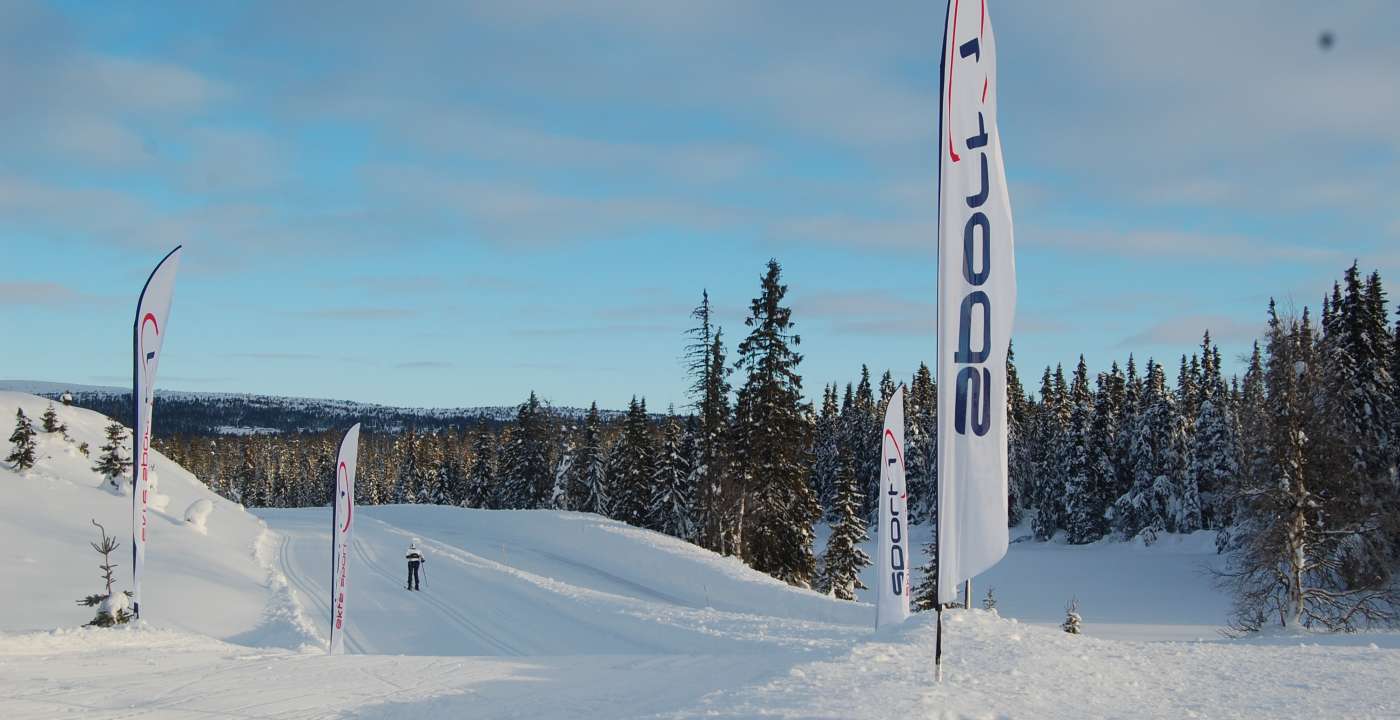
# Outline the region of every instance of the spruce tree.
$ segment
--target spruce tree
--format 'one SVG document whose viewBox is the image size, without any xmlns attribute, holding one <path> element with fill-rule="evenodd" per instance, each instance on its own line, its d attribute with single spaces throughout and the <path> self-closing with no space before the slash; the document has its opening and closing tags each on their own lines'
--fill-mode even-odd
<svg viewBox="0 0 1400 720">
<path fill-rule="evenodd" d="M 746 323 L 751 332 L 739 346 L 736 367 L 745 376 L 738 430 L 745 448 L 743 463 L 751 469 L 746 501 L 749 517 L 743 530 L 744 558 L 752 567 L 798 587 L 810 587 L 815 567 L 812 523 L 819 518 L 820 508 L 807 480 L 810 410 L 803 401 L 801 379 L 798 368 L 802 358 L 793 348 L 800 344 L 800 336 L 794 333 L 790 309 L 782 303 L 788 288 L 781 283 L 781 269 L 776 260 L 769 260 L 759 296 L 753 300 Z"/>
<path fill-rule="evenodd" d="M 1064 500 L 1064 521 L 1068 541 L 1073 544 L 1084 544 L 1099 539 L 1103 533 L 1103 480 L 1100 476 L 1101 466 L 1094 455 L 1094 448 L 1098 444 L 1093 436 L 1095 412 L 1094 400 L 1089 391 L 1086 364 L 1081 354 L 1074 376 L 1069 400 L 1072 407 L 1069 424 L 1062 438 L 1058 459 L 1061 464 L 1059 475 L 1065 479 Z"/>
<path fill-rule="evenodd" d="M 849 424 L 845 450 L 852 456 L 858 481 L 862 490 L 862 515 L 870 526 L 877 522 L 878 506 L 875 499 L 880 496 L 879 479 L 879 459 L 882 423 L 868 367 L 862 364 L 861 378 L 856 388 L 855 402 Z"/>
<path fill-rule="evenodd" d="M 496 507 L 493 502 L 497 485 L 496 462 L 496 440 L 487 422 L 483 419 L 478 422 L 472 449 L 472 461 L 467 477 L 467 494 L 463 502 L 464 507 L 477 508 L 487 508 Z"/>
<path fill-rule="evenodd" d="M 24 471 L 32 468 L 36 460 L 36 453 L 35 432 L 30 421 L 21 408 L 17 409 L 15 429 L 9 439 L 12 445 L 11 452 L 6 458 L 18 471 Z"/>
<path fill-rule="evenodd" d="M 120 423 L 110 422 L 105 429 L 106 443 L 100 448 L 101 452 L 98 462 L 92 469 L 99 473 L 112 488 L 118 488 L 122 482 L 121 478 L 131 468 L 130 459 L 125 456 L 126 438 L 126 430 Z"/>
<path fill-rule="evenodd" d="M 505 444 L 501 455 L 500 466 L 504 507 L 511 509 L 535 509 L 546 505 L 553 483 L 550 458 L 550 429 L 546 409 L 532 390 L 528 399 L 518 407 L 515 427 L 509 442 Z"/>
<path fill-rule="evenodd" d="M 832 384 L 824 387 L 822 408 L 815 425 L 813 444 L 812 475 L 811 485 L 825 514 L 835 517 L 835 499 L 838 487 L 837 480 L 840 472 L 841 426 L 836 386 Z"/>
<path fill-rule="evenodd" d="M 41 418 L 41 424 L 42 428 L 45 433 L 61 433 L 66 434 L 67 428 L 59 419 L 52 403 L 50 403 Z"/>
<path fill-rule="evenodd" d="M 693 491 L 690 485 L 691 473 L 685 447 L 684 427 L 672 411 L 668 416 L 664 424 L 659 456 L 651 481 L 653 491 L 648 515 L 652 529 L 679 538 L 689 540 L 694 537 L 694 525 L 691 500 Z"/>
<path fill-rule="evenodd" d="M 563 432 L 563 441 L 558 454 L 559 460 L 554 470 L 554 481 L 550 496 L 549 507 L 559 510 L 570 510 L 575 509 L 571 503 L 570 484 L 575 476 L 574 465 L 576 461 L 577 450 L 572 429 Z"/>
<path fill-rule="evenodd" d="M 877 417 L 883 417 L 883 413 L 894 393 L 896 388 L 891 372 L 887 370 L 882 374 L 879 385 L 880 397 L 877 407 Z"/>
<path fill-rule="evenodd" d="M 716 327 L 707 354 L 706 366 L 698 379 L 703 381 L 703 392 L 697 391 L 697 426 L 692 465 L 694 496 L 697 535 L 701 546 L 716 552 L 732 551 L 724 542 L 724 522 L 734 509 L 734 481 L 729 474 L 731 454 L 731 438 L 729 434 L 732 418 L 729 408 L 729 371 L 724 351 L 724 331 Z"/>
<path fill-rule="evenodd" d="M 912 522 L 933 522 L 936 510 L 937 474 L 937 439 L 936 435 L 937 389 L 927 364 L 921 363 L 910 384 L 906 407 L 906 455 L 906 481 L 908 493 L 908 508 Z"/>
<path fill-rule="evenodd" d="M 611 494 L 610 501 L 611 517 L 641 527 L 650 525 L 648 513 L 652 504 L 652 481 L 655 457 L 645 401 L 632 397 L 621 435 L 610 456 L 607 471 Z"/>
<path fill-rule="evenodd" d="M 913 611 L 921 612 L 937 609 L 938 580 L 937 571 L 937 532 L 936 531 L 930 534 L 930 540 L 923 546 L 923 553 L 925 557 L 925 563 L 921 570 L 920 579 L 918 583 L 913 589 L 911 604 Z"/>
<path fill-rule="evenodd" d="M 1128 492 L 1118 499 L 1114 507 L 1115 526 L 1124 537 L 1130 539 L 1142 535 L 1149 542 L 1160 532 L 1192 532 L 1200 528 L 1200 507 L 1196 487 L 1188 472 L 1185 424 L 1177 409 L 1173 394 L 1167 391 L 1161 366 L 1149 360 L 1141 408 L 1131 427 L 1130 463 L 1133 469 L 1133 483 Z"/>
<path fill-rule="evenodd" d="M 572 468 L 570 489 L 571 509 L 606 516 L 610 514 L 609 492 L 606 484 L 607 480 L 601 418 L 595 401 L 585 419 L 581 437 Z"/>
<path fill-rule="evenodd" d="M 1009 347 L 1006 367 L 1007 375 L 1008 461 L 1008 526 L 1013 527 L 1019 526 L 1024 520 L 1028 500 L 1031 494 L 1030 486 L 1034 478 L 1034 457 L 1031 446 L 1029 413 L 1030 409 L 1014 360 L 1014 347 Z M 932 462 L 936 466 L 936 439 Z M 932 519 L 933 512 L 926 516 Z"/>
<path fill-rule="evenodd" d="M 860 515 L 860 489 L 855 477 L 853 457 L 842 456 L 837 481 L 837 493 L 833 510 L 836 516 L 823 558 L 822 573 L 820 588 L 838 599 L 855 600 L 855 589 L 866 589 L 859 579 L 860 571 L 871 564 L 871 559 L 860 546 L 868 540 L 865 521 Z"/>
<path fill-rule="evenodd" d="M 1239 475 L 1238 449 L 1232 421 L 1228 415 L 1228 392 L 1218 364 L 1218 349 L 1213 348 L 1208 331 L 1203 338 L 1200 394 L 1192 424 L 1189 474 L 1199 490 L 1203 529 L 1220 530 L 1228 525 L 1232 514 L 1229 499 Z"/>
<path fill-rule="evenodd" d="M 1063 525 L 1063 491 L 1067 481 L 1062 474 L 1064 466 L 1059 455 L 1068 426 L 1069 419 L 1065 409 L 1067 389 L 1062 391 L 1064 384 L 1062 371 L 1058 371 L 1058 385 L 1048 366 L 1042 376 L 1039 405 L 1034 416 L 1032 442 L 1036 450 L 1034 458 L 1035 478 L 1031 500 L 1035 513 L 1032 519 L 1032 526 L 1035 537 L 1043 541 L 1051 539 Z"/>
</svg>

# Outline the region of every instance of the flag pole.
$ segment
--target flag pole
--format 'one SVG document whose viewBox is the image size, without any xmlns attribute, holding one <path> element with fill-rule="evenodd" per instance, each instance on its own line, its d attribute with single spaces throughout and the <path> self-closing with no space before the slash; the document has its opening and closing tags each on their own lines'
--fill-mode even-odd
<svg viewBox="0 0 1400 720">
<path fill-rule="evenodd" d="M 965 581 L 964 588 L 964 609 L 971 609 L 971 602 L 972 584 L 970 578 Z"/>
<path fill-rule="evenodd" d="M 943 679 L 942 664 L 943 627 L 942 616 L 943 609 L 941 603 L 936 603 L 937 613 L 937 626 L 935 652 L 935 678 L 937 683 L 941 684 Z"/>
</svg>

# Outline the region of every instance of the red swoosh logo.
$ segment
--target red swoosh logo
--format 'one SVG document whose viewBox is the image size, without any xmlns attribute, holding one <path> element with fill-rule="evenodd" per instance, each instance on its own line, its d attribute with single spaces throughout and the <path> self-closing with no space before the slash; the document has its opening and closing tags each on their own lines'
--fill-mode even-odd
<svg viewBox="0 0 1400 720">
<path fill-rule="evenodd" d="M 346 516 L 345 521 L 341 529 L 342 533 L 346 532 L 350 526 L 353 514 L 353 499 L 349 494 L 347 464 L 343 461 L 339 464 L 338 473 L 338 484 L 346 499 L 345 505 L 346 509 Z"/>
<path fill-rule="evenodd" d="M 904 467 L 904 460 L 901 449 L 898 442 L 894 436 L 893 431 L 887 428 L 885 431 L 885 436 L 893 446 L 902 468 Z"/>
<path fill-rule="evenodd" d="M 951 125 L 952 117 L 951 108 L 952 104 L 953 75 L 955 67 L 954 51 L 957 46 L 957 26 L 959 1 L 955 0 L 953 8 L 953 22 L 951 38 L 948 50 L 948 81 L 946 102 L 948 123 L 947 135 L 949 155 L 952 162 L 960 162 L 960 157 L 954 149 L 953 137 Z"/>
</svg>

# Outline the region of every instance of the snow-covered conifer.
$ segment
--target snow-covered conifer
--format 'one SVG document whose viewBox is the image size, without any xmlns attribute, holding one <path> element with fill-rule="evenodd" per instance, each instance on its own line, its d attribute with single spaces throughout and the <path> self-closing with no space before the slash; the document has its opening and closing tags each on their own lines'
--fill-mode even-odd
<svg viewBox="0 0 1400 720">
<path fill-rule="evenodd" d="M 745 375 L 737 418 L 739 444 L 750 472 L 743 501 L 749 517 L 743 528 L 744 559 L 753 567 L 796 586 L 810 587 L 815 569 L 812 524 L 822 512 L 808 482 L 808 440 L 811 429 L 810 408 L 803 400 L 799 366 L 802 356 L 794 350 L 801 338 L 794 333 L 790 309 L 782 303 L 788 287 L 781 283 L 781 268 L 775 259 L 769 261 L 758 298 L 753 299 L 746 323 L 751 332 L 738 347 L 736 368 Z M 878 445 L 869 442 L 869 450 L 877 450 Z"/>
<path fill-rule="evenodd" d="M 842 456 L 837 481 L 837 493 L 833 510 L 836 516 L 823 558 L 821 588 L 835 597 L 844 600 L 855 600 L 855 589 L 865 589 L 859 578 L 860 571 L 871 564 L 871 559 L 860 546 L 868 540 L 865 521 L 860 515 L 860 489 L 855 478 L 853 457 Z"/>
<path fill-rule="evenodd" d="M 119 486 L 122 476 L 130 470 L 130 459 L 125 456 L 126 438 L 126 429 L 120 423 L 112 422 L 105 427 L 106 443 L 100 448 L 101 454 L 93 470 L 101 475 L 110 487 L 115 488 Z"/>
<path fill-rule="evenodd" d="M 59 419 L 52 403 L 50 403 L 41 417 L 41 424 L 42 428 L 45 433 L 59 433 L 66 434 L 67 428 Z"/>
<path fill-rule="evenodd" d="M 17 409 L 15 428 L 8 441 L 12 444 L 11 452 L 6 459 L 18 470 L 23 471 L 32 467 L 36 460 L 36 453 L 35 432 L 29 419 L 24 413 L 22 409 Z"/>
<path fill-rule="evenodd" d="M 694 524 L 691 501 L 693 491 L 690 486 L 691 474 L 685 450 L 686 441 L 682 424 L 672 410 L 664 423 L 659 456 L 654 469 L 651 481 L 652 493 L 648 515 L 650 528 L 680 538 L 690 540 L 694 535 Z"/>
</svg>

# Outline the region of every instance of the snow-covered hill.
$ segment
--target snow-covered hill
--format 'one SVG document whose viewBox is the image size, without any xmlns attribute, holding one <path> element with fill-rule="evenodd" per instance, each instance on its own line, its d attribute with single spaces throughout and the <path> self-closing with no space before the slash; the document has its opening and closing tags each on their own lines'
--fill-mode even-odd
<svg viewBox="0 0 1400 720">
<path fill-rule="evenodd" d="M 98 445 L 106 419 L 84 410 L 58 408 L 74 442 L 45 436 L 38 466 L 24 474 L 0 468 L 0 575 L 0 716 L 8 720 L 79 715 L 101 718 L 610 718 L 1171 717 L 1394 717 L 1400 714 L 1400 635 L 1272 638 L 1247 642 L 1223 640 L 1209 632 L 1223 617 L 1223 601 L 1198 569 L 1211 557 L 1204 537 L 1164 541 L 1150 548 L 1120 544 L 1083 547 L 1022 543 L 979 587 L 996 586 L 1002 613 L 947 612 L 947 681 L 932 683 L 933 626 L 928 616 L 876 635 L 870 604 L 841 602 L 776 582 L 733 561 L 666 537 L 589 515 L 552 512 L 496 512 L 420 506 L 362 507 L 356 523 L 347 656 L 328 657 L 322 651 L 328 621 L 329 509 L 267 510 L 254 515 L 207 493 L 196 479 L 157 455 L 156 462 L 166 509 L 155 513 L 143 625 L 113 630 L 77 629 L 92 614 L 72 601 L 98 588 L 91 515 L 122 536 L 129 532 L 130 498 L 107 491 L 75 444 Z M 414 537 L 429 555 L 422 593 L 403 589 L 403 550 Z M 1068 636 L 1052 626 L 1071 594 L 1081 599 L 1091 636 Z M 13 418 L 16 405 L 37 419 L 47 400 L 0 392 L 0 418 Z M 216 503 L 204 535 L 182 523 L 183 509 L 199 498 Z M 1113 637 L 1194 637 L 1205 641 L 1148 642 Z"/>
<path fill-rule="evenodd" d="M 50 401 L 22 393 L 0 392 L 0 427 L 8 438 L 18 409 L 22 409 L 39 431 L 37 465 L 22 474 L 0 462 L 0 567 L 5 581 L 0 584 L 0 628 L 10 630 L 73 627 L 91 619 L 92 610 L 74 605 L 77 599 L 102 590 L 98 572 L 99 557 L 88 545 L 99 538 L 93 519 L 123 543 L 116 553 L 118 588 L 131 589 L 131 495 L 112 491 L 93 469 L 109 419 L 91 411 L 56 405 L 58 416 L 68 428 L 68 438 L 42 432 L 39 421 Z M 213 494 L 185 470 L 153 451 L 152 466 L 158 489 L 151 502 L 148 553 L 148 572 L 143 589 L 143 615 L 158 618 L 162 625 L 231 640 L 277 636 L 283 646 L 300 644 L 283 626 L 294 619 L 276 612 L 276 601 L 268 586 L 272 565 L 258 556 L 269 540 L 264 523 L 238 506 Z M 184 523 L 185 510 L 201 498 L 213 504 L 205 534 Z M 80 453 L 85 442 L 91 456 Z"/>
</svg>

